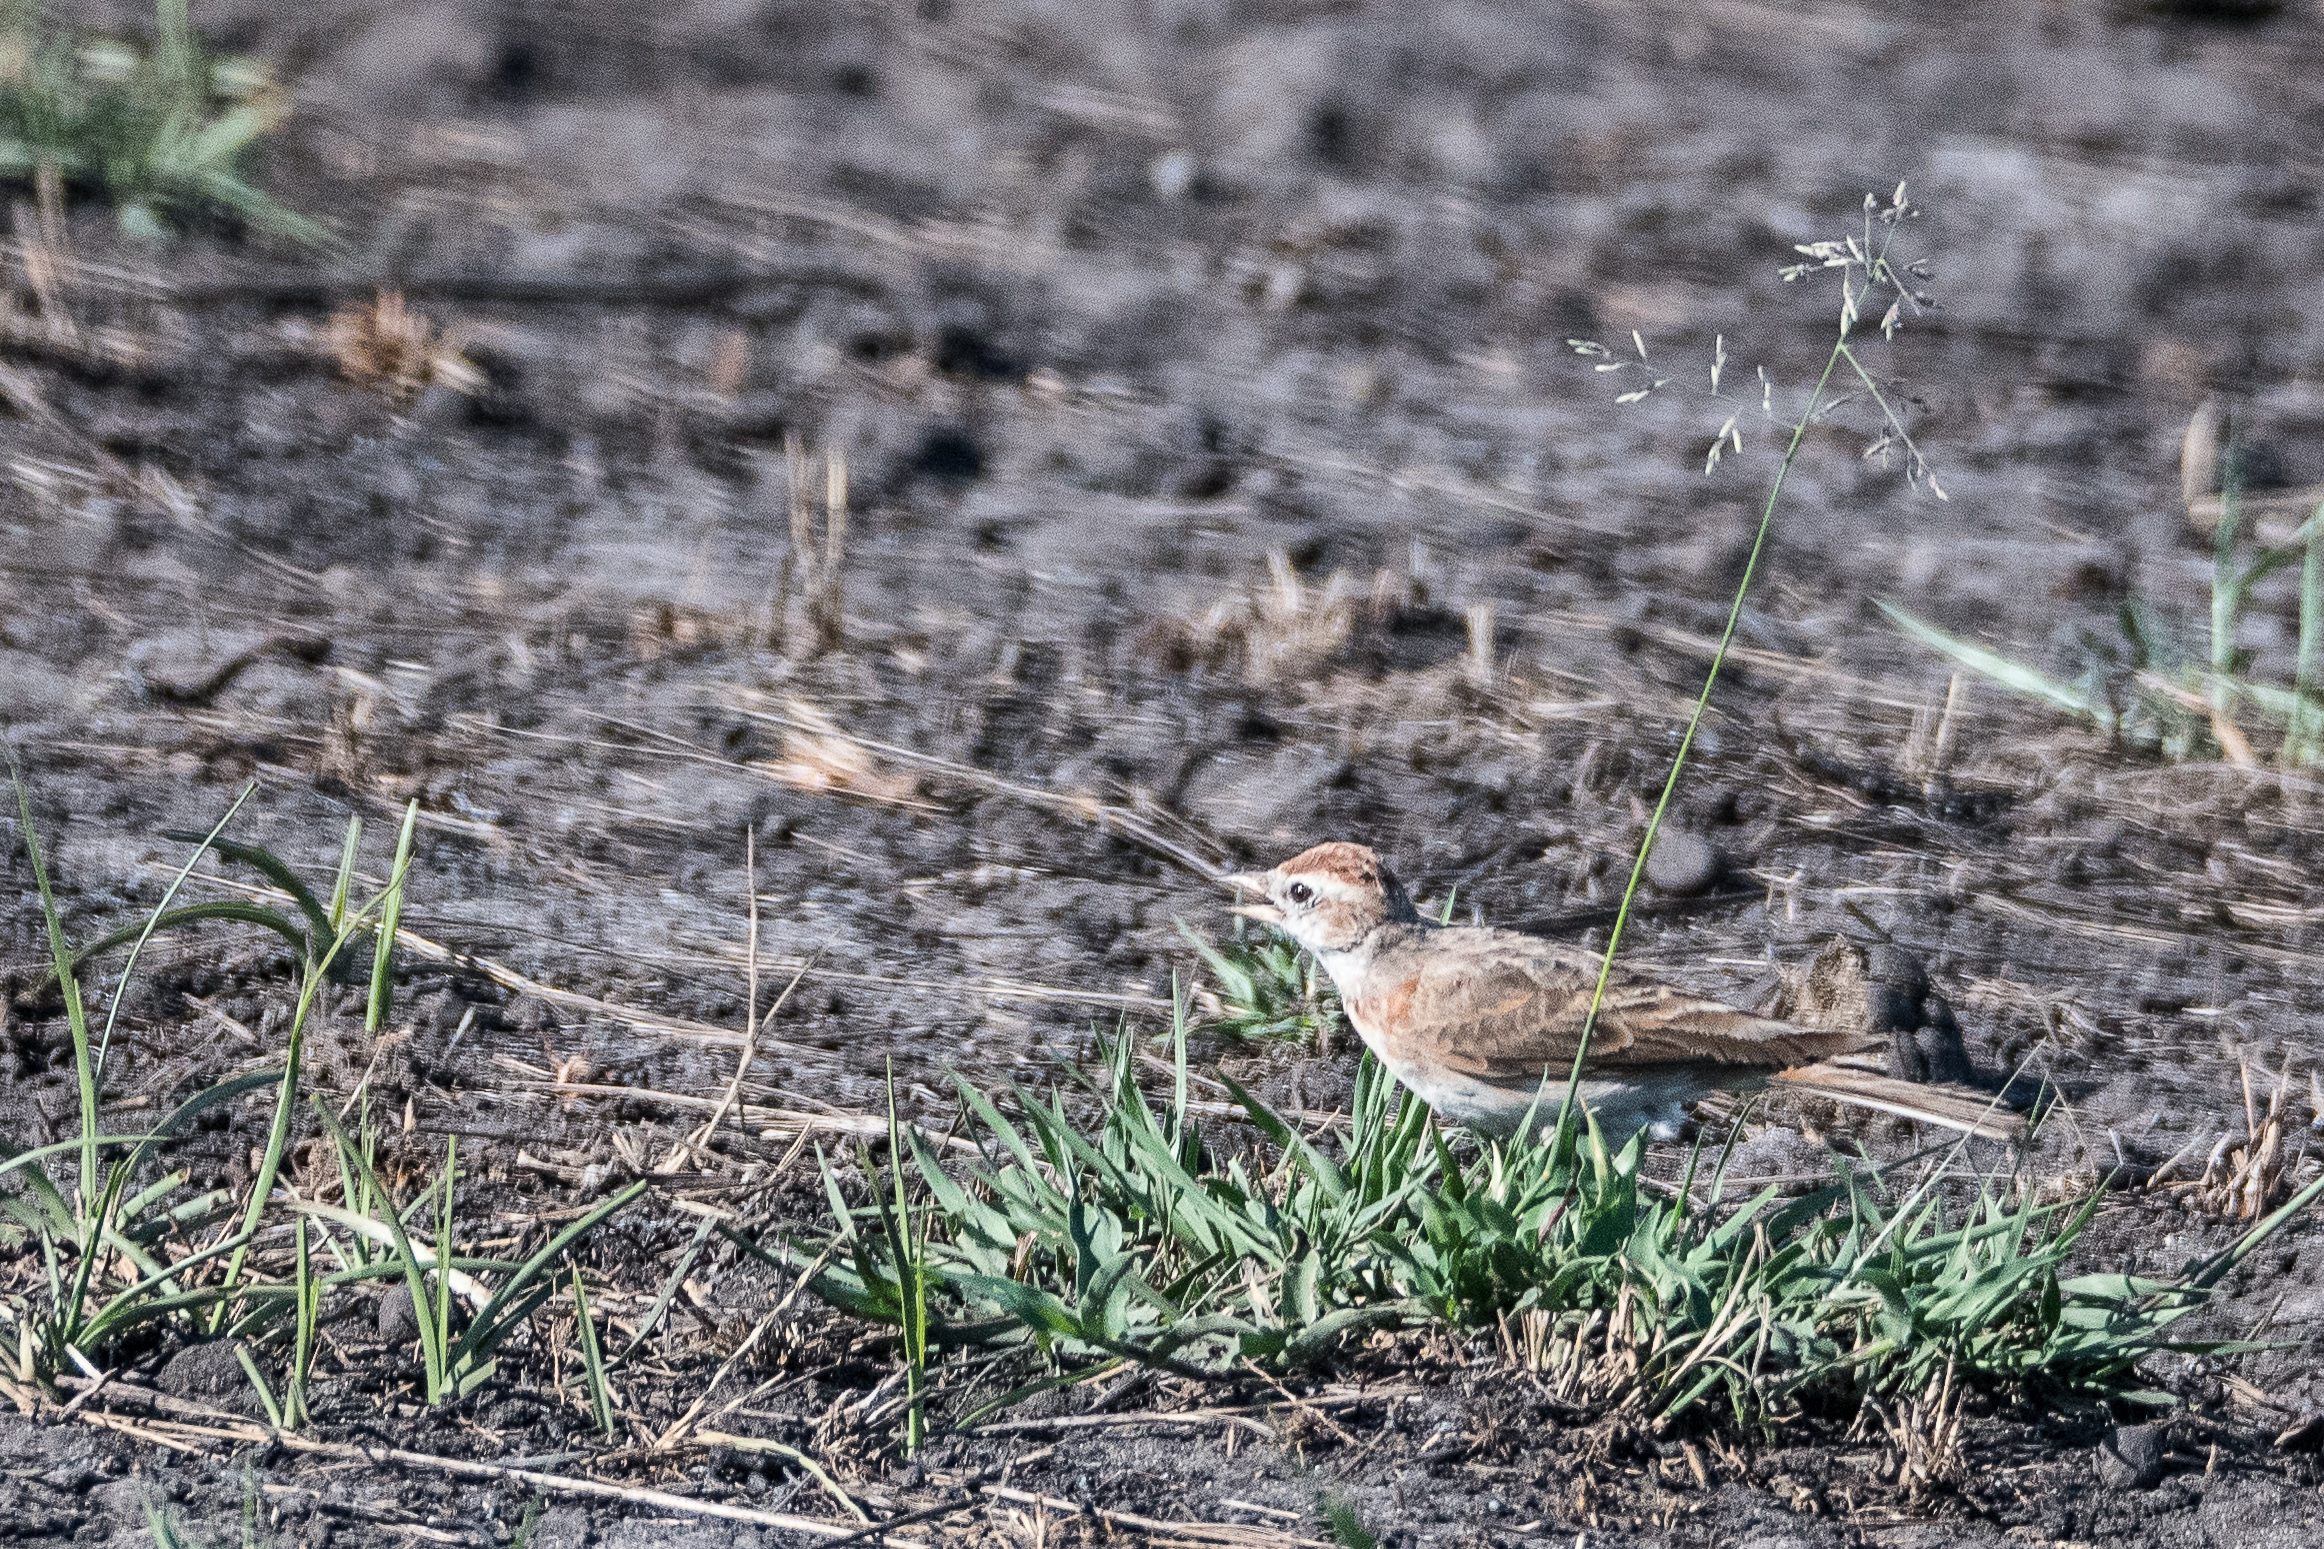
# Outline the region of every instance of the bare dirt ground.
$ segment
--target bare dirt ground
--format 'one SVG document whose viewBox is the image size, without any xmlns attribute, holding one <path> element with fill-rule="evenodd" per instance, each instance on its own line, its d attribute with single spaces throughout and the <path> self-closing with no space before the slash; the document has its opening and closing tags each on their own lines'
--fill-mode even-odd
<svg viewBox="0 0 2324 1549">
<path fill-rule="evenodd" d="M 941 1124 L 952 1073 L 1041 1083 L 1120 1019 L 1151 1029 L 1194 960 L 1173 922 L 1221 933 L 1224 901 L 1193 864 L 1269 862 L 1325 836 L 1371 841 L 1427 896 L 1598 941 L 1757 520 L 1773 433 L 1747 411 L 1745 457 L 1700 471 L 1723 409 L 1668 394 L 1624 411 L 1564 340 L 1642 335 L 1657 364 L 1698 376 L 1721 335 L 1753 411 L 1758 364 L 1794 394 L 1829 340 L 1829 297 L 1776 281 L 1793 244 L 1847 229 L 1865 192 L 1910 179 L 1942 302 L 1892 352 L 1949 503 L 1913 495 L 1845 429 L 1811 434 L 1680 816 L 1724 868 L 1709 907 L 1658 900 L 1631 941 L 1638 960 L 1741 999 L 1836 935 L 1903 942 L 1926 960 L 1988 1067 L 2044 1070 L 2070 1098 L 2041 1158 L 2061 1178 L 2120 1182 L 2086 1254 L 2115 1268 L 2172 1268 L 2234 1227 L 2148 1175 L 2175 1154 L 2190 1177 L 2288 1073 L 2295 1129 L 2316 1120 L 2320 788 L 2272 770 L 2155 762 L 1970 682 L 1938 746 L 1948 673 L 1872 610 L 1886 596 L 2071 674 L 2133 596 L 2198 630 L 2210 555 L 2183 527 L 2178 436 L 2207 392 L 2240 397 L 2261 483 L 2324 479 L 2324 291 L 2314 187 L 2324 151 L 2316 8 L 1614 4 L 513 3 L 382 6 L 198 5 L 213 38 L 277 61 L 302 106 L 265 161 L 267 184 L 349 237 L 327 262 L 209 233 L 148 256 L 79 211 L 80 317 L 138 341 L 132 361 L 26 347 L 9 360 L 0 706 L 80 934 L 130 919 L 247 779 L 260 782 L 236 832 L 326 875 L 350 813 L 371 823 L 370 875 L 406 799 L 424 809 L 409 926 L 453 956 L 407 963 L 398 1032 L 375 1048 L 341 1006 L 308 1054 L 324 1090 L 369 1086 L 411 1168 L 456 1134 L 507 1220 L 567 1211 L 641 1171 L 658 1186 L 590 1249 L 617 1326 L 640 1315 L 706 1212 L 779 1229 L 822 1208 L 792 1138 L 880 1108 L 884 1075 Z M 2324 1233 L 2304 1222 L 2233 1281 L 2210 1326 L 2280 1345 L 2180 1371 L 2159 1486 L 2114 1489 L 2093 1462 L 2109 1416 L 1999 1412 L 1974 1421 L 1966 1477 L 1913 1493 L 1877 1444 L 1819 1432 L 1680 1443 L 1550 1403 L 1489 1349 L 1427 1339 L 1356 1357 L 1306 1390 L 1119 1394 L 1112 1410 L 1246 1406 L 1268 1429 L 1083 1424 L 948 1438 L 907 1466 L 873 1412 L 893 1359 L 810 1307 L 749 1369 L 766 1390 L 722 1425 L 812 1448 L 880 1512 L 933 1511 L 913 1537 L 1136 1533 L 988 1491 L 1008 1488 L 1275 1546 L 1319 1538 L 1311 1478 L 1394 1543 L 2308 1544 L 2324 1511 L 2313 1460 L 2271 1442 L 2324 1402 Z M 155 1348 L 83 1419 L 0 1417 L 0 1537 L 141 1542 L 149 1500 L 230 1536 L 246 1507 L 279 1543 L 507 1542 L 529 1490 L 284 1452 L 186 1408 L 248 1410 L 239 1369 Z M 627 1392 L 635 1444 L 593 1457 L 585 1419 L 537 1377 L 491 1385 L 443 1419 L 372 1379 L 398 1331 L 349 1322 L 317 1434 L 829 1516 L 816 1485 L 763 1451 L 651 1448 L 779 1289 L 713 1250 Z M 269 943 L 225 933 L 158 943 L 131 1003 L 115 1091 L 158 1102 L 272 1058 L 293 968 Z M 7 844 L 0 1113 L 17 1145 L 69 1132 L 73 1085 L 22 844 Z M 792 435 L 852 469 L 842 645 L 810 654 L 777 599 L 790 542 L 782 448 Z M 394 403 L 316 348 L 326 316 L 387 284 L 464 340 L 487 385 Z M 746 1003 L 744 831 L 755 829 L 765 994 L 812 961 L 743 1087 L 747 1126 L 673 1153 L 732 1075 Z M 540 1545 L 778 1542 L 787 1534 L 648 1504 L 557 1499 L 532 1531 Z M 1302 1107 L 1341 1099 L 1347 1055 L 1223 1055 Z M 1749 1144 L 1774 1176 L 1820 1168 L 1826 1134 L 1901 1140 L 1783 1110 Z M 2279 677 L 2291 652 L 2291 588 L 2262 590 L 2243 641 Z M 255 1108 L 194 1151 L 219 1182 L 248 1181 Z"/>
</svg>

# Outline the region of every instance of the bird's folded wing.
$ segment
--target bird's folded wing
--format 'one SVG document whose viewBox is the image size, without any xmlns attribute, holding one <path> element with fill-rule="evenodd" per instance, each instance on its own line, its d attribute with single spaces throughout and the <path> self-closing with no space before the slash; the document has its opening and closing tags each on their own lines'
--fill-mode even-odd
<svg viewBox="0 0 2324 1549">
<path fill-rule="evenodd" d="M 1526 1083 L 1571 1065 L 1598 976 L 1596 957 L 1512 933 L 1504 943 L 1482 940 L 1458 953 L 1431 954 L 1407 975 L 1390 976 L 1394 986 L 1379 1009 L 1404 1029 L 1407 1044 L 1431 1062 L 1492 1083 Z M 1730 1064 L 1779 1069 L 1854 1051 L 1865 1039 L 1861 1034 L 1812 1031 L 1738 1010 L 1713 999 L 1617 972 L 1602 1002 L 1588 1062 L 1592 1069 L 1670 1063 Z"/>
</svg>

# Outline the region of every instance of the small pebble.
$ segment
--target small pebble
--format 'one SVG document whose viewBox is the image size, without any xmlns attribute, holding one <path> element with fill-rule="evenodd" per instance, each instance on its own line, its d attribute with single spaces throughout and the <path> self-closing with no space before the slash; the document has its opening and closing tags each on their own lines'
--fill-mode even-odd
<svg viewBox="0 0 2324 1549">
<path fill-rule="evenodd" d="M 1723 868 L 1723 862 L 1715 848 L 1701 836 L 1685 830 L 1666 830 L 1658 835 L 1647 862 L 1647 880 L 1660 893 L 1676 896 L 1689 896 L 1704 892 L 1717 880 Z"/>
<path fill-rule="evenodd" d="M 420 1333 L 413 1296 L 408 1284 L 398 1284 L 391 1287 L 381 1299 L 376 1312 L 376 1332 L 382 1341 L 392 1344 L 402 1344 L 418 1338 Z"/>
<path fill-rule="evenodd" d="M 158 1375 L 158 1384 L 163 1391 L 180 1398 L 207 1399 L 237 1392 L 247 1388 L 247 1377 L 238 1358 L 234 1341 L 216 1340 L 190 1345 L 173 1355 Z"/>
<path fill-rule="evenodd" d="M 2164 1436 L 2161 1424 L 2117 1426 L 2097 1451 L 2097 1470 L 2100 1481 L 2108 1488 L 2119 1491 L 2152 1489 L 2161 1481 L 2163 1470 Z"/>
<path fill-rule="evenodd" d="M 1192 190 L 1198 171 L 1198 165 L 1194 156 L 1184 149 L 1175 149 L 1157 156 L 1148 166 L 1148 181 L 1155 193 L 1164 200 L 1177 200 Z"/>
</svg>

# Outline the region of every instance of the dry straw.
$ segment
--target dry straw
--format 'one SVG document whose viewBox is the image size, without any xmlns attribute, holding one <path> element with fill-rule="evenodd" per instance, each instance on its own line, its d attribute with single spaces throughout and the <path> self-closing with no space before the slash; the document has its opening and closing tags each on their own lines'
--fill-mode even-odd
<svg viewBox="0 0 2324 1549">
<path fill-rule="evenodd" d="M 790 545 L 780 565 L 772 611 L 772 627 L 787 654 L 807 658 L 844 647 L 844 570 L 849 518 L 849 476 L 844 455 L 827 449 L 820 458 L 822 479 L 816 480 L 814 462 L 798 435 L 787 435 L 785 448 Z M 817 482 L 821 487 L 821 519 L 818 523 L 814 495 Z"/>
</svg>

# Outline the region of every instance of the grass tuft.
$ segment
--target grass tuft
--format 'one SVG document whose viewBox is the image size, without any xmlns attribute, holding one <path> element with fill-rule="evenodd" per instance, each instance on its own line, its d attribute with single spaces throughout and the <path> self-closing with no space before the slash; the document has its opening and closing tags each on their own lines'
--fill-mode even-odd
<svg viewBox="0 0 2324 1549">
<path fill-rule="evenodd" d="M 213 57 L 192 33 L 187 0 L 155 0 L 153 35 L 148 44 L 59 28 L 43 20 L 37 0 L 9 0 L 0 11 L 0 176 L 34 180 L 46 176 L 99 195 L 114 207 L 123 231 L 146 242 L 164 238 L 170 220 L 217 215 L 311 246 L 330 246 L 335 240 L 323 226 L 279 203 L 246 180 L 242 167 L 257 141 L 280 126 L 291 110 L 290 98 L 255 60 Z"/>
<path fill-rule="evenodd" d="M 1354 1505 L 1343 1495 L 1332 1492 L 1319 1492 L 1316 1498 L 1317 1513 L 1332 1541 L 1342 1549 L 1378 1549 L 1379 1539 L 1364 1523 Z"/>
<path fill-rule="evenodd" d="M 785 448 L 790 543 L 779 566 L 770 619 L 773 634 L 789 656 L 806 659 L 840 649 L 845 645 L 845 565 L 849 512 L 849 474 L 843 454 L 827 449 L 821 457 L 821 521 L 817 521 L 814 494 L 816 467 L 799 436 L 787 436 Z"/>
<path fill-rule="evenodd" d="M 1208 971 L 1211 983 L 1197 985 L 1193 992 L 1211 1030 L 1236 1041 L 1313 1041 L 1328 1055 L 1345 1020 L 1336 990 L 1315 961 L 1286 936 L 1272 931 L 1254 938 L 1238 927 L 1235 937 L 1218 945 L 1178 920 L 1177 928 Z"/>
<path fill-rule="evenodd" d="M 333 313 L 323 327 L 320 346 L 346 380 L 373 388 L 395 403 L 406 403 L 432 385 L 471 396 L 483 390 L 485 375 L 464 353 L 464 342 L 458 330 L 439 331 L 426 316 L 409 306 L 399 291 L 383 290 L 370 303 L 345 307 Z"/>
<path fill-rule="evenodd" d="M 1458 1156 L 1417 1101 L 1363 1061 L 1348 1138 L 1327 1151 L 1238 1087 L 1237 1101 L 1269 1143 L 1259 1159 L 1223 1155 L 1186 1104 L 1184 1016 L 1178 1018 L 1172 1096 L 1159 1102 L 1137 1087 L 1127 1039 L 1111 1050 L 1092 1120 L 1077 1123 L 1067 1096 L 1008 1093 L 1016 1120 L 973 1084 L 961 1082 L 964 1120 L 988 1158 L 954 1177 L 913 1130 L 901 1127 L 871 1202 L 852 1205 L 836 1172 L 823 1173 L 837 1228 L 803 1276 L 815 1295 L 861 1320 L 902 1330 L 908 1361 L 923 1369 L 946 1350 L 980 1348 L 1016 1358 L 1017 1386 L 962 1410 L 960 1426 L 1037 1392 L 1128 1362 L 1199 1380 L 1320 1364 L 1365 1330 L 1435 1326 L 1516 1341 L 1551 1392 L 1671 1420 L 1702 1411 L 1761 1424 L 1809 1409 L 1913 1412 L 1964 1391 L 2161 1402 L 2140 1366 L 2156 1354 L 2232 1348 L 2177 1340 L 2173 1328 L 2204 1303 L 2216 1276 L 2324 1190 L 2324 1179 L 2252 1229 L 2231 1253 L 2163 1279 L 2070 1274 L 2069 1261 L 2101 1198 L 2045 1203 L 2027 1178 L 1961 1173 L 1950 1153 L 1899 1194 L 1881 1175 L 1843 1167 L 1831 1187 L 1788 1202 L 1773 1188 L 1730 1202 L 1718 1169 L 1698 1188 L 1699 1152 L 1680 1188 L 1655 1187 L 1642 1173 L 1643 1138 L 1613 1153 L 1591 1123 L 1576 1137 L 1551 1131 Z M 923 1372 L 912 1378 L 915 1395 L 945 1388 Z M 922 1202 L 906 1196 L 904 1153 Z"/>
<path fill-rule="evenodd" d="M 72 1138 L 26 1149 L 0 1142 L 0 1215 L 38 1246 L 46 1282 L 5 1309 L 16 1330 L 13 1380 L 46 1386 L 62 1375 L 93 1375 L 112 1350 L 172 1328 L 183 1338 L 228 1337 L 271 1424 L 293 1430 L 310 1422 L 310 1385 L 328 1298 L 368 1281 L 400 1276 L 412 1291 L 422 1330 L 428 1402 L 466 1394 L 494 1373 L 499 1351 L 554 1289 L 554 1271 L 594 1230 L 645 1192 L 642 1180 L 597 1204 L 520 1263 L 462 1257 L 455 1251 L 456 1150 L 423 1192 L 435 1204 L 433 1245 L 420 1250 L 403 1227 L 413 1205 L 399 1206 L 380 1177 L 367 1104 L 352 1138 L 318 1099 L 312 1109 L 337 1158 L 341 1205 L 327 1205 L 278 1188 L 297 1132 L 304 1036 L 330 1002 L 345 962 L 367 956 L 371 975 L 362 1003 L 374 1032 L 388 1014 L 393 948 L 412 856 L 417 807 L 407 807 L 388 884 L 365 900 L 353 896 L 362 825 L 350 822 L 328 903 L 271 853 L 221 837 L 248 790 L 208 834 L 185 836 L 195 849 L 252 866 L 292 896 L 298 920 L 255 904 L 174 904 L 192 859 L 143 922 L 76 948 L 62 920 L 23 779 L 15 775 L 17 820 L 34 876 L 72 1044 L 80 1121 Z M 298 986 L 278 1066 L 199 1091 L 150 1126 L 124 1133 L 106 1122 L 105 1057 L 113 1012 L 127 999 L 141 947 L 156 934 L 219 923 L 260 926 L 294 946 Z M 162 1170 L 159 1150 L 209 1113 L 271 1091 L 272 1114 L 247 1194 L 190 1190 L 186 1170 Z M 83 985 L 93 958 L 128 944 L 131 948 L 99 1036 Z M 275 1348 L 282 1349 L 278 1380 L 268 1376 Z M 337 1265 L 328 1270 L 315 1253 L 317 1242 Z"/>
</svg>

